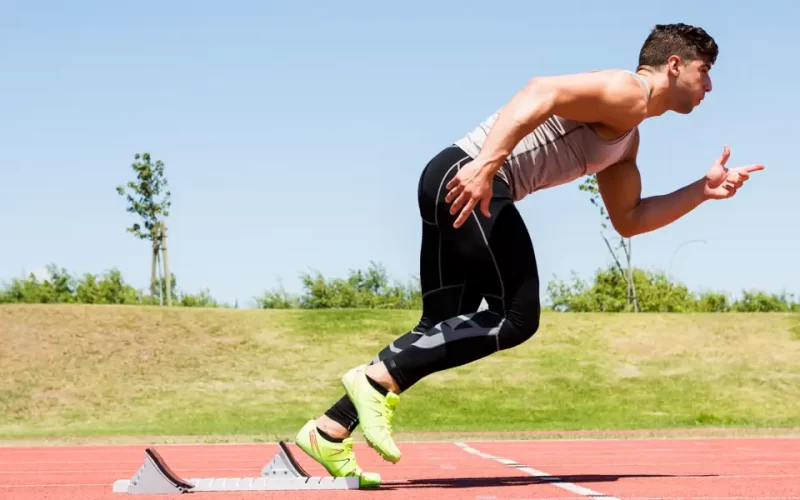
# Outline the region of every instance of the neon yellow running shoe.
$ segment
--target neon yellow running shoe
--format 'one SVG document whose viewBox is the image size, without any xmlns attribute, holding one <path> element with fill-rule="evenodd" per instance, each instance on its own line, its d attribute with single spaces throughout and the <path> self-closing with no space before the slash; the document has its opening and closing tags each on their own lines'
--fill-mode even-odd
<svg viewBox="0 0 800 500">
<path fill-rule="evenodd" d="M 295 439 L 295 444 L 311 457 L 319 463 L 334 477 L 359 477 L 360 488 L 370 488 L 379 486 L 381 482 L 380 474 L 363 472 L 357 463 L 353 450 L 353 439 L 348 437 L 340 443 L 328 441 L 318 433 L 315 420 L 309 420 L 298 433 Z"/>
<path fill-rule="evenodd" d="M 401 453 L 391 437 L 391 422 L 396 406 L 399 401 L 399 395 L 389 391 L 385 397 L 373 387 L 366 378 L 366 366 L 362 365 L 349 371 L 342 376 L 341 381 L 350 399 L 357 410 L 361 429 L 369 445 L 374 449 L 386 460 L 396 464 L 401 459 Z"/>
</svg>

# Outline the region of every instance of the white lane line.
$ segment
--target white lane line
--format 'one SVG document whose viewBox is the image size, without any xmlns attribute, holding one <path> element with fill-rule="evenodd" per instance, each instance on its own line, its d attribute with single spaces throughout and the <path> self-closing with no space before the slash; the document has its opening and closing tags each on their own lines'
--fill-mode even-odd
<svg viewBox="0 0 800 500">
<path fill-rule="evenodd" d="M 477 450 L 462 442 L 456 442 L 455 444 L 469 453 L 485 458 L 490 459 L 524 472 L 532 476 L 541 478 L 547 483 L 579 495 L 599 500 L 622 500 L 587 488 L 563 481 L 559 478 L 542 471 L 537 470 L 530 467 L 524 466 L 512 460 L 494 456 Z"/>
</svg>

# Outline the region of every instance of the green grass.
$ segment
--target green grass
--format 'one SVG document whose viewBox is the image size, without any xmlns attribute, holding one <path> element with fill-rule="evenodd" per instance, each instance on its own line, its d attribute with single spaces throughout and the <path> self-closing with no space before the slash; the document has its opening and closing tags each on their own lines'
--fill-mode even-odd
<svg viewBox="0 0 800 500">
<path fill-rule="evenodd" d="M 349 367 L 371 360 L 379 349 L 414 325 L 419 314 L 413 311 L 272 311 L 66 305 L 12 305 L 0 307 L 0 433 L 3 439 L 73 436 L 246 436 L 250 439 L 290 439 L 306 420 L 317 416 L 343 394 L 337 377 Z M 398 433 L 499 431 L 732 428 L 800 428 L 800 317 L 796 314 L 544 314 L 538 335 L 518 348 L 493 355 L 472 364 L 428 377 L 402 396 L 395 424 Z"/>
<path fill-rule="evenodd" d="M 791 338 L 796 341 L 800 341 L 800 320 L 796 319 L 793 326 L 790 328 Z"/>
</svg>

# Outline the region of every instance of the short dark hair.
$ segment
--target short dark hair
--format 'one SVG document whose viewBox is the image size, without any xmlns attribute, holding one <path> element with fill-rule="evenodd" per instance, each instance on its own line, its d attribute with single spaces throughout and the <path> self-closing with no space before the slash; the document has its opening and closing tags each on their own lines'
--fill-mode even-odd
<svg viewBox="0 0 800 500">
<path fill-rule="evenodd" d="M 686 62 L 700 59 L 712 66 L 716 61 L 719 50 L 715 40 L 702 28 L 682 23 L 674 24 L 659 24 L 654 27 L 642 45 L 639 55 L 639 67 L 645 66 L 658 67 L 667 63 L 670 56 L 676 55 Z"/>
</svg>

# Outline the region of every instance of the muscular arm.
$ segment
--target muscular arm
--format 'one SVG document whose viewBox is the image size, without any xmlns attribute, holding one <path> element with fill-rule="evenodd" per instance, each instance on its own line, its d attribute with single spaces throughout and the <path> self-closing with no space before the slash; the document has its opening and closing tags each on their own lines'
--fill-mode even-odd
<svg viewBox="0 0 800 500">
<path fill-rule="evenodd" d="M 632 154 L 622 161 L 602 171 L 597 174 L 598 188 L 613 226 L 620 235 L 626 238 L 652 231 L 672 223 L 696 208 L 707 198 L 704 192 L 705 179 L 702 178 L 673 192 L 663 195 L 641 198 L 641 179 L 635 158 L 636 145 Z"/>
<path fill-rule="evenodd" d="M 578 74 L 532 78 L 509 102 L 501 111 L 488 136 L 477 161 L 491 171 L 496 171 L 519 142 L 552 115 L 588 123 L 600 123 L 625 131 L 637 126 L 645 116 L 647 111 L 646 96 L 641 84 L 629 74 L 618 71 L 600 71 Z"/>
<path fill-rule="evenodd" d="M 448 192 L 444 200 L 451 204 L 450 213 L 454 215 L 460 211 L 453 224 L 454 228 L 461 227 L 480 199 L 482 212 L 488 217 L 491 194 L 491 180 L 508 156 L 522 139 L 552 115 L 584 123 L 602 124 L 621 133 L 633 129 L 647 117 L 647 96 L 643 84 L 628 72 L 618 71 L 600 71 L 560 76 L 534 78 L 501 110 L 477 158 L 465 168 L 460 170 L 447 185 Z"/>
</svg>

